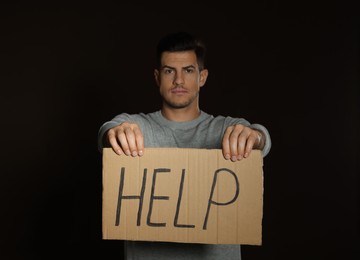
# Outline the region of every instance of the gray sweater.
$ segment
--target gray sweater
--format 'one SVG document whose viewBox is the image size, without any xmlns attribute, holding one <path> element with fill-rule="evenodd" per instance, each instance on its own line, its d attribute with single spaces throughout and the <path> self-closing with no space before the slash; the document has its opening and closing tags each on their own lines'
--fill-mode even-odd
<svg viewBox="0 0 360 260">
<path fill-rule="evenodd" d="M 132 122 L 138 124 L 143 134 L 144 138 L 145 147 L 167 147 L 190 148 L 221 149 L 222 137 L 227 127 L 236 124 L 242 124 L 261 131 L 265 134 L 266 143 L 262 153 L 264 157 L 269 153 L 271 146 L 271 141 L 270 136 L 266 128 L 259 124 L 251 124 L 246 120 L 242 118 L 236 118 L 220 116 L 215 117 L 202 111 L 199 117 L 191 121 L 185 122 L 178 122 L 170 121 L 162 116 L 161 111 L 146 114 L 143 113 L 130 115 L 125 113 L 118 115 L 110 121 L 104 123 L 99 130 L 98 147 L 101 153 L 103 146 L 103 138 L 106 131 L 124 122 Z"/>
<path fill-rule="evenodd" d="M 259 124 L 250 124 L 246 119 L 220 116 L 215 117 L 202 111 L 199 117 L 191 121 L 185 122 L 178 122 L 170 121 L 163 117 L 160 110 L 149 114 L 140 113 L 131 115 L 124 113 L 119 115 L 102 125 L 99 130 L 98 141 L 98 148 L 102 153 L 104 135 L 108 130 L 124 122 L 132 122 L 138 124 L 143 134 L 145 147 L 167 147 L 190 148 L 221 149 L 222 138 L 227 127 L 236 124 L 242 124 L 261 131 L 264 133 L 266 142 L 262 153 L 264 157 L 269 153 L 271 146 L 271 141 L 270 136 L 266 128 Z M 240 245 L 221 245 L 193 244 L 162 242 L 153 242 L 125 241 L 125 259 L 152 259 L 156 260 L 175 259 L 193 260 L 202 259 L 220 259 L 237 260 L 241 259 Z"/>
</svg>

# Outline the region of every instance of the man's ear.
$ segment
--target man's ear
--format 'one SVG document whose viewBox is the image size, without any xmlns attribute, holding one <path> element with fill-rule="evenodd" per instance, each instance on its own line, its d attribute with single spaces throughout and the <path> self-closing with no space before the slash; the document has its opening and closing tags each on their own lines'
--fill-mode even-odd
<svg viewBox="0 0 360 260">
<path fill-rule="evenodd" d="M 155 81 L 158 87 L 159 85 L 160 87 L 159 71 L 156 69 L 154 69 L 154 75 Z"/>
<path fill-rule="evenodd" d="M 200 85 L 199 83 L 200 87 L 201 87 L 205 85 L 208 75 L 208 70 L 206 69 L 204 69 L 200 71 L 200 83 L 199 81 Z"/>
</svg>

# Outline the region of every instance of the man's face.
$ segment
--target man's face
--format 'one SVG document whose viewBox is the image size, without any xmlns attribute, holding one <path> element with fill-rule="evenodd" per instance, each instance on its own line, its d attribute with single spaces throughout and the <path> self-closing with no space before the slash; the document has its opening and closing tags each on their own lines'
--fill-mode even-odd
<svg viewBox="0 0 360 260">
<path fill-rule="evenodd" d="M 163 52 L 161 60 L 161 68 L 154 71 L 155 78 L 160 90 L 160 93 L 164 101 L 164 105 L 174 109 L 191 107 L 198 108 L 198 95 L 201 87 L 205 84 L 208 72 L 205 69 L 200 72 L 198 67 L 196 55 L 194 51 L 186 51 L 182 52 Z"/>
</svg>

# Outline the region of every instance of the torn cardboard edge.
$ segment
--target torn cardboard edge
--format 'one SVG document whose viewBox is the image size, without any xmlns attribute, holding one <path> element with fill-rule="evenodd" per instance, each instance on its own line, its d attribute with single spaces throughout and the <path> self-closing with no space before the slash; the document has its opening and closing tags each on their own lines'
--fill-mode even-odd
<svg viewBox="0 0 360 260">
<path fill-rule="evenodd" d="M 262 245 L 263 189 L 263 159 L 260 150 L 253 150 L 248 158 L 235 162 L 224 160 L 221 149 L 165 148 L 146 148 L 143 157 L 120 156 L 116 155 L 111 148 L 103 148 L 103 190 L 102 225 L 103 239 L 122 240 L 155 241 L 161 241 L 185 243 L 232 244 Z"/>
</svg>

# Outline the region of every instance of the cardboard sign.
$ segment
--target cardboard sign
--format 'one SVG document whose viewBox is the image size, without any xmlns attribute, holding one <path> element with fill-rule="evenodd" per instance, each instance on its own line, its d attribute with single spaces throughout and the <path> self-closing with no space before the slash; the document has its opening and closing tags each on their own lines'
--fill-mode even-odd
<svg viewBox="0 0 360 260">
<path fill-rule="evenodd" d="M 226 244 L 240 244 L 261 245 L 262 237 L 263 179 L 263 160 L 260 151 L 254 149 L 249 158 L 236 162 L 224 159 L 221 150 L 169 148 L 146 148 L 143 157 L 119 156 L 114 153 L 111 148 L 103 148 L 103 239 L 139 240 L 144 241 L 163 241 L 189 243 Z"/>
</svg>

